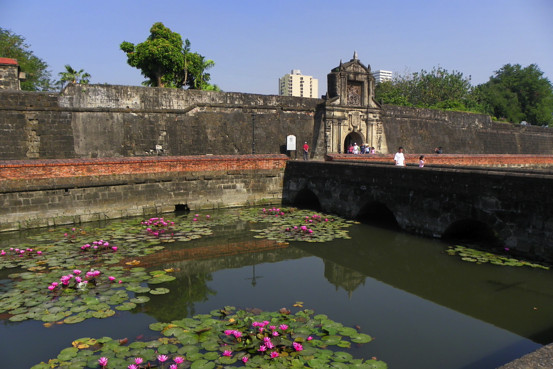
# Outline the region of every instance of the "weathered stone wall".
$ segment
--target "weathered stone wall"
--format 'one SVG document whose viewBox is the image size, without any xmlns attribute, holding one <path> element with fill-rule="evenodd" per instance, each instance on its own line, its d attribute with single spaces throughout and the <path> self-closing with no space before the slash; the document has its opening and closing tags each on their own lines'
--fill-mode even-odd
<svg viewBox="0 0 553 369">
<path fill-rule="evenodd" d="M 390 152 L 395 152 L 399 146 L 403 146 L 407 153 L 432 153 L 436 147 L 441 146 L 445 153 L 491 154 L 553 154 L 553 129 L 549 128 L 532 126 L 524 126 L 493 122 L 490 117 L 486 115 L 425 109 L 419 109 L 385 105 L 381 115 Z"/>
<path fill-rule="evenodd" d="M 315 152 L 318 140 L 314 135 L 317 117 L 317 106 L 322 100 L 315 99 L 247 94 L 121 86 L 69 85 L 61 95 L 17 92 L 0 92 L 0 130 L 10 134 L 3 135 L 0 150 L 0 159 L 8 160 L 21 159 L 120 157 L 129 157 L 156 154 L 156 146 L 163 148 L 159 153 L 165 155 L 239 154 L 264 153 L 279 153 L 286 142 L 286 136 L 291 134 L 297 136 L 297 142 L 308 141 Z"/>
<path fill-rule="evenodd" d="M 243 156 L 147 157 L 143 158 L 95 159 L 88 160 L 82 159 L 16 161 L 0 162 L 0 231 L 5 231 L 124 217 L 175 211 L 178 205 L 187 205 L 191 209 L 216 208 L 280 202 L 282 190 L 282 176 L 287 159 L 286 155 L 250 155 Z"/>
<path fill-rule="evenodd" d="M 20 90 L 19 73 L 19 69 L 17 64 L 5 64 L 0 61 L 0 90 Z"/>
<path fill-rule="evenodd" d="M 61 94 L 0 90 L 0 160 L 71 158 L 131 157 L 153 155 L 225 155 L 264 154 L 283 153 L 287 135 L 296 135 L 299 152 L 304 141 L 310 144 L 312 157 L 321 158 L 326 154 L 327 139 L 323 122 L 325 114 L 324 100 L 294 97 L 123 86 L 87 85 L 69 85 Z M 485 115 L 385 106 L 380 115 L 387 149 L 393 153 L 398 146 L 404 146 L 407 153 L 431 153 L 436 146 L 442 146 L 445 153 L 510 154 L 553 154 L 553 129 L 529 126 L 494 123 Z"/>
<path fill-rule="evenodd" d="M 73 138 L 73 131 L 71 125 L 71 113 L 60 108 L 58 104 L 58 94 L 17 91 L 0 91 L 0 159 L 4 160 L 17 159 L 60 158 L 67 158 L 74 157 Z"/>
</svg>

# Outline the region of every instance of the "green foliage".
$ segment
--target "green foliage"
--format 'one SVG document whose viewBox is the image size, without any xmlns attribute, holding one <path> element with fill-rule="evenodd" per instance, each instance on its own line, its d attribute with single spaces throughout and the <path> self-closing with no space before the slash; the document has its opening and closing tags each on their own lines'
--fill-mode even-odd
<svg viewBox="0 0 553 369">
<path fill-rule="evenodd" d="M 190 51 L 190 41 L 187 39 L 183 41 L 180 34 L 173 32 L 159 21 L 150 28 L 150 35 L 147 40 L 136 45 L 126 41 L 121 43 L 120 49 L 126 53 L 128 64 L 140 70 L 147 79 L 143 84 L 148 86 L 182 88 L 187 87 L 192 89 L 219 90 L 218 87 L 209 84 L 210 74 L 205 72 L 216 64 L 211 60 L 206 60 L 204 56 Z"/>
<path fill-rule="evenodd" d="M 372 340 L 371 336 L 331 320 L 324 313 L 314 316 L 314 311 L 306 309 L 292 314 L 288 309 L 284 308 L 277 312 L 262 312 L 257 309 L 249 310 L 237 310 L 232 306 L 205 314 L 166 323 L 157 322 L 150 325 L 151 330 L 159 332 L 159 338 L 151 341 L 138 341 L 130 342 L 126 339 L 121 340 L 104 337 L 98 339 L 86 337 L 73 341 L 72 346 L 64 349 L 54 358 L 36 365 L 31 369 L 62 368 L 98 368 L 99 364 L 111 368 L 122 368 L 131 367 L 148 368 L 152 367 L 163 368 L 172 367 L 198 369 L 205 368 L 239 367 L 254 368 L 348 368 L 387 369 L 387 364 L 374 358 L 366 360 L 354 357 L 351 353 L 339 349 L 348 349 L 354 344 L 358 345 L 367 343 Z M 330 346 L 337 346 L 332 351 Z"/>
<path fill-rule="evenodd" d="M 60 72 L 59 75 L 61 77 L 59 82 L 60 88 L 63 88 L 66 83 L 79 84 L 88 84 L 91 76 L 90 74 L 85 72 L 81 68 L 78 72 L 69 65 L 65 65 L 66 72 Z"/>
<path fill-rule="evenodd" d="M 478 107 L 473 97 L 472 92 L 473 89 L 469 78 L 464 77 L 462 73 L 454 71 L 450 72 L 438 66 L 430 72 L 423 70 L 407 75 L 397 77 L 392 81 L 378 84 L 375 91 L 377 100 L 382 104 L 390 104 L 426 108 L 434 108 L 447 110 L 474 111 L 478 111 Z"/>
<path fill-rule="evenodd" d="M 543 74 L 536 64 L 532 64 L 527 67 L 523 68 L 518 64 L 514 65 L 506 64 L 492 76 L 488 82 L 478 87 L 479 93 L 479 98 L 484 106 L 486 112 L 498 118 L 518 123 L 524 120 L 531 124 L 540 125 L 553 125 L 553 87 L 551 83 Z"/>
<path fill-rule="evenodd" d="M 463 261 L 474 262 L 478 264 L 489 263 L 496 265 L 509 266 L 525 266 L 549 270 L 549 267 L 538 264 L 516 259 L 507 255 L 499 255 L 484 251 L 469 248 L 464 246 L 456 245 L 448 248 L 447 253 L 450 255 L 459 255 Z M 508 252 L 508 249 L 504 250 Z"/>
<path fill-rule="evenodd" d="M 21 69 L 26 75 L 26 79 L 21 82 L 21 89 L 29 91 L 46 91 L 51 89 L 51 85 L 50 74 L 47 63 L 33 54 L 29 49 L 29 45 L 25 43 L 25 38 L 0 27 L 0 57 L 16 59 Z"/>
</svg>

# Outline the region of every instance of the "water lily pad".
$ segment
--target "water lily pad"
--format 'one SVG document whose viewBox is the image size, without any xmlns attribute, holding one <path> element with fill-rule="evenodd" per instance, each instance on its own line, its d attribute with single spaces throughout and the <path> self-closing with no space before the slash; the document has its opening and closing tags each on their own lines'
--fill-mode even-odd
<svg viewBox="0 0 553 369">
<path fill-rule="evenodd" d="M 135 303 L 131 302 L 126 302 L 120 305 L 115 307 L 116 311 L 117 310 L 125 311 L 134 309 L 137 305 Z"/>
<path fill-rule="evenodd" d="M 149 293 L 155 295 L 160 295 L 169 293 L 171 291 L 167 288 L 157 288 L 150 290 Z"/>
<path fill-rule="evenodd" d="M 138 304 L 144 303 L 150 301 L 150 297 L 146 296 L 138 296 L 134 298 L 129 301 L 136 304 Z"/>
</svg>

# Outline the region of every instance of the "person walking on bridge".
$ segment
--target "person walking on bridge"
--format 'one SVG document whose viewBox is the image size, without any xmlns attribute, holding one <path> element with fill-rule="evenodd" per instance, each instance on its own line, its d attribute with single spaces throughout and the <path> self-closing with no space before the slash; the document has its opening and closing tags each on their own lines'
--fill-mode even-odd
<svg viewBox="0 0 553 369">
<path fill-rule="evenodd" d="M 397 152 L 394 157 L 395 165 L 398 166 L 405 166 L 405 159 L 403 151 L 403 147 L 399 147 Z"/>
</svg>

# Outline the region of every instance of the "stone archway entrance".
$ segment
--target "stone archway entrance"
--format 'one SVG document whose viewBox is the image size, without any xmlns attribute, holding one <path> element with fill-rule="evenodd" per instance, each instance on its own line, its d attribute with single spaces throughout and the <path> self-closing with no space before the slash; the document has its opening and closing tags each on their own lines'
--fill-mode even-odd
<svg viewBox="0 0 553 369">
<path fill-rule="evenodd" d="M 350 132 L 346 137 L 344 141 L 344 145 L 343 150 L 344 153 L 348 153 L 348 147 L 357 143 L 358 146 L 360 146 L 365 142 L 363 136 L 363 135 L 358 132 Z"/>
</svg>

